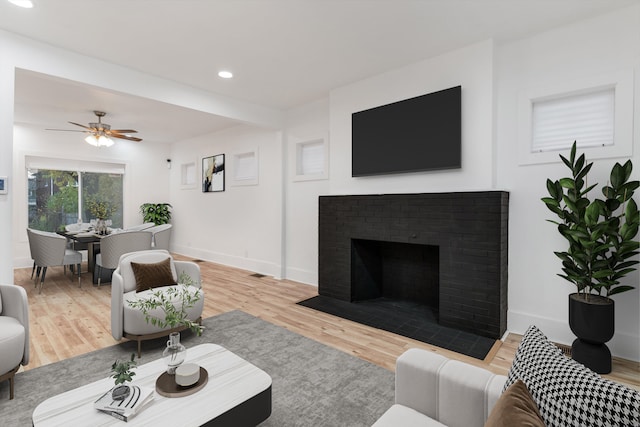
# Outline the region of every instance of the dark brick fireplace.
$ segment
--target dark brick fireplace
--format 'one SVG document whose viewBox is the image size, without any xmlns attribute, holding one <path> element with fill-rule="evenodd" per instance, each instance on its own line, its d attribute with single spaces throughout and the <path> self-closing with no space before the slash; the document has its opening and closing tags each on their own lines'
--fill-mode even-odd
<svg viewBox="0 0 640 427">
<path fill-rule="evenodd" d="M 499 191 L 480 192 L 333 196 L 321 196 L 319 202 L 319 295 L 343 301 L 354 302 L 378 298 L 409 300 L 433 307 L 440 325 L 492 338 L 500 338 L 506 330 L 507 302 L 507 273 L 508 193 Z"/>
</svg>

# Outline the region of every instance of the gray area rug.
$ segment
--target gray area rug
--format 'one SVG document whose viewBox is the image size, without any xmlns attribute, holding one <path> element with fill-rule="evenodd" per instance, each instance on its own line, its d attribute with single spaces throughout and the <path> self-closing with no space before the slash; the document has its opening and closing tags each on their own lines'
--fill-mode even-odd
<svg viewBox="0 0 640 427">
<path fill-rule="evenodd" d="M 394 402 L 394 373 L 240 311 L 233 311 L 203 320 L 206 329 L 201 338 L 189 332 L 183 332 L 181 341 L 188 348 L 204 342 L 211 342 L 221 345 L 262 369 L 272 377 L 272 415 L 260 426 L 370 426 Z M 136 351 L 136 343 L 130 341 L 17 374 L 15 381 L 15 399 L 10 401 L 8 382 L 0 383 L 0 426 L 31 426 L 31 414 L 38 404 L 49 397 L 108 376 L 110 367 L 116 358 L 125 358 Z M 141 364 L 157 359 L 166 345 L 166 338 L 144 342 Z"/>
</svg>

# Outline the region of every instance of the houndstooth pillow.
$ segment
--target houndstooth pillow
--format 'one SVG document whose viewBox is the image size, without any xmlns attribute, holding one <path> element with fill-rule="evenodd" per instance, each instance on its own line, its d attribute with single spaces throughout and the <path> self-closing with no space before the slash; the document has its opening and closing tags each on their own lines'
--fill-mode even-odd
<svg viewBox="0 0 640 427">
<path fill-rule="evenodd" d="M 546 426 L 640 426 L 640 393 L 622 385 L 602 378 L 597 374 L 579 363 L 564 356 L 560 350 L 535 326 L 529 326 L 516 352 L 504 389 L 519 379 L 524 382 L 537 405 Z"/>
</svg>

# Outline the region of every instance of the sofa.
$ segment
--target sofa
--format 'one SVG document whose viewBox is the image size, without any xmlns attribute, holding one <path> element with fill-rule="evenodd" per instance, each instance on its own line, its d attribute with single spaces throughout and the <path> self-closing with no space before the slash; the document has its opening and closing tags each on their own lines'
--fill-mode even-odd
<svg viewBox="0 0 640 427">
<path fill-rule="evenodd" d="M 10 399 L 14 399 L 14 377 L 20 366 L 27 365 L 30 357 L 29 350 L 29 313 L 26 289 L 19 286 L 6 284 L 0 284 L 0 382 L 9 380 L 10 386 Z"/>
<path fill-rule="evenodd" d="M 640 426 L 640 392 L 606 379 L 566 356 L 535 326 L 530 326 L 524 335 L 507 376 L 496 375 L 485 369 L 458 361 L 422 349 L 410 349 L 396 360 L 395 403 L 375 422 L 374 427 L 411 426 L 448 426 L 455 427 L 492 426 L 550 426 L 554 427 L 577 426 Z"/>
<path fill-rule="evenodd" d="M 462 362 L 450 359 L 430 351 L 412 348 L 397 358 L 395 384 L 395 404 L 384 413 L 373 426 L 378 427 L 416 426 L 483 426 L 491 410 L 500 396 L 507 378 L 506 376 L 496 375 L 485 369 Z"/>
</svg>

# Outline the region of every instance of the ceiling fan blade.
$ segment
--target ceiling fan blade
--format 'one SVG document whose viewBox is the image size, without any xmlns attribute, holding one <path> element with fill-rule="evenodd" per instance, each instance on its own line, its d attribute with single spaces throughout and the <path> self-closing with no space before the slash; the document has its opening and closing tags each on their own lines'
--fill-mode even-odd
<svg viewBox="0 0 640 427">
<path fill-rule="evenodd" d="M 138 133 L 136 130 L 126 129 L 111 129 L 110 132 L 120 133 L 121 134 Z"/>
<path fill-rule="evenodd" d="M 59 131 L 74 132 L 89 133 L 91 132 L 87 130 L 83 130 L 61 129 L 46 129 L 44 130 L 55 131 Z"/>
<path fill-rule="evenodd" d="M 134 141 L 138 142 L 143 140 L 140 138 L 134 137 L 130 137 L 125 135 L 115 134 L 111 134 L 110 136 L 114 138 L 124 139 L 127 140 Z"/>
<path fill-rule="evenodd" d="M 93 130 L 93 128 L 88 127 L 84 125 L 73 122 L 71 122 L 69 121 L 68 123 L 78 126 L 82 127 L 89 130 Z"/>
</svg>

